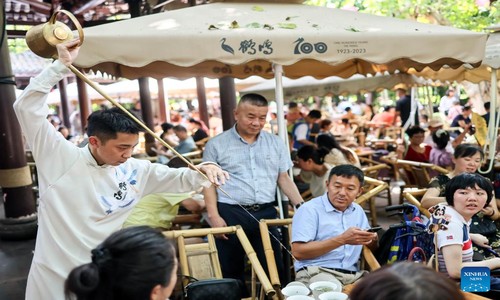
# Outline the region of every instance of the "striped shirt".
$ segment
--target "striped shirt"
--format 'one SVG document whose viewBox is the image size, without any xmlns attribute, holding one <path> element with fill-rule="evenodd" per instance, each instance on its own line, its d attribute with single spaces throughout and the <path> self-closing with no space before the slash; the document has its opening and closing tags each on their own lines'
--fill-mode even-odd
<svg viewBox="0 0 500 300">
<path fill-rule="evenodd" d="M 233 199 L 229 198 L 224 194 L 217 190 L 219 202 L 233 205 L 238 203 L 242 205 L 262 204 L 273 202 L 276 194 L 278 177 L 280 173 L 285 172 L 291 168 L 293 164 L 284 142 L 278 137 L 262 130 L 256 140 L 250 144 L 245 141 L 238 133 L 236 129 L 237 124 L 230 129 L 209 140 L 206 145 L 203 155 L 203 161 L 210 161 L 215 162 L 229 173 L 230 178 L 226 183 L 223 188 Z"/>
<path fill-rule="evenodd" d="M 462 216 L 452 207 L 445 205 L 445 214 L 449 215 L 450 218 L 447 230 L 439 230 L 437 233 L 437 242 L 439 251 L 438 255 L 439 271 L 444 273 L 448 273 L 446 267 L 443 255 L 441 249 L 445 246 L 458 244 L 462 246 L 462 262 L 468 262 L 472 261 L 473 253 L 472 242 L 469 233 L 469 228 L 470 222 L 466 222 Z"/>
</svg>

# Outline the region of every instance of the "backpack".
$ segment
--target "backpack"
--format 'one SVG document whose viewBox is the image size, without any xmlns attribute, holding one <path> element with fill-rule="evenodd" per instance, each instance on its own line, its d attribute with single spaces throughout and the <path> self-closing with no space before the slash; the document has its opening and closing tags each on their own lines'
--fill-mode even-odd
<svg viewBox="0 0 500 300">
<path fill-rule="evenodd" d="M 407 260 L 425 263 L 431 257 L 434 252 L 433 234 L 428 232 L 428 220 L 423 220 L 417 207 L 407 203 L 400 205 L 390 206 L 386 208 L 386 212 L 397 211 L 396 214 L 402 215 L 402 221 L 397 224 L 391 225 L 387 231 L 382 236 L 379 242 L 380 246 L 376 254 L 377 259 L 380 264 L 391 264 L 397 261 L 402 261 Z"/>
</svg>

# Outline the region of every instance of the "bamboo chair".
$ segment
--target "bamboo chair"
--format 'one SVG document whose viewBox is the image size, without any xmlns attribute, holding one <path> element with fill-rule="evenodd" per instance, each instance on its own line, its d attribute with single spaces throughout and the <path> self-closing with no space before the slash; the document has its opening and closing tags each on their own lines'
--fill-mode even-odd
<svg viewBox="0 0 500 300">
<path fill-rule="evenodd" d="M 426 193 L 427 189 L 419 189 L 417 190 L 407 191 L 403 193 L 403 198 L 411 204 L 416 206 L 422 214 L 429 218 L 430 218 L 430 214 L 428 210 L 421 205 L 421 197 Z"/>
<path fill-rule="evenodd" d="M 361 168 L 365 176 L 377 179 L 383 181 L 387 184 L 387 196 L 388 206 L 392 205 L 391 189 L 390 185 L 391 179 L 392 178 L 388 177 L 381 176 L 381 172 L 385 170 L 391 170 L 391 167 L 389 165 L 365 158 L 360 158 L 361 161 L 367 165 Z"/>
<path fill-rule="evenodd" d="M 247 255 L 252 267 L 252 295 L 251 299 L 256 299 L 256 277 L 259 281 L 262 288 L 262 295 L 271 298 L 276 292 L 273 288 L 254 250 L 241 226 L 229 226 L 231 227 L 209 228 L 205 228 L 184 230 L 164 231 L 163 233 L 167 238 L 176 239 L 179 251 L 179 263 L 182 274 L 194 277 L 200 279 L 223 278 L 215 242 L 215 235 L 222 234 L 236 234 Z M 206 237 L 208 241 L 194 244 L 186 244 L 185 239 L 195 237 Z"/>
<path fill-rule="evenodd" d="M 398 126 L 388 126 L 390 127 L 386 127 L 385 130 L 384 134 L 385 136 L 395 140 L 402 137 L 402 128 Z"/>
<path fill-rule="evenodd" d="M 192 213 L 188 213 L 190 214 L 177 214 L 172 222 L 172 229 L 178 230 L 179 229 L 183 226 L 200 227 L 201 225 L 202 214 Z"/>
<path fill-rule="evenodd" d="M 307 201 L 313 198 L 312 195 L 311 191 L 312 190 L 308 189 L 307 190 L 301 193 L 301 198 L 305 201 Z"/>
<path fill-rule="evenodd" d="M 272 298 L 275 299 L 283 300 L 284 296 L 281 291 L 281 286 L 273 249 L 271 245 L 271 238 L 269 232 L 269 227 L 272 226 L 288 227 L 289 239 L 291 242 L 291 230 L 292 218 L 286 219 L 261 219 L 259 225 L 268 268 L 269 276 L 272 285 L 276 291 L 276 295 Z M 361 267 L 366 270 L 373 271 L 381 267 L 372 252 L 369 248 L 363 247 L 361 258 Z M 287 257 L 291 258 L 291 265 L 293 268 L 293 258 L 290 251 Z"/>
<path fill-rule="evenodd" d="M 400 205 L 403 201 L 403 195 L 405 189 L 418 189 L 427 188 L 431 178 L 439 174 L 446 174 L 450 171 L 441 167 L 430 163 L 426 163 L 404 160 L 399 159 L 395 161 L 395 167 L 399 172 L 400 176 L 404 179 L 405 184 L 401 186 L 400 201 Z"/>
<path fill-rule="evenodd" d="M 375 203 L 375 196 L 384 190 L 388 190 L 389 195 L 390 193 L 390 189 L 389 185 L 385 182 L 365 176 L 364 178 L 365 184 L 363 188 L 366 192 L 357 198 L 355 202 L 363 207 L 365 202 L 368 202 L 369 208 L 369 212 L 372 226 L 376 226 L 378 222 L 377 221 L 377 215 Z"/>
<path fill-rule="evenodd" d="M 196 142 L 195 143 L 199 150 L 203 151 L 206 144 L 210 138 L 211 137 L 207 137 L 205 138 L 204 138 Z"/>
<path fill-rule="evenodd" d="M 410 182 L 410 184 L 420 188 L 426 188 L 431 178 L 439 173 L 444 174 L 448 174 L 449 170 L 433 164 L 429 163 L 417 162 L 406 160 L 402 160 L 398 159 L 397 162 L 398 166 L 401 166 L 405 170 L 412 174 L 414 178 L 414 182 Z"/>
</svg>

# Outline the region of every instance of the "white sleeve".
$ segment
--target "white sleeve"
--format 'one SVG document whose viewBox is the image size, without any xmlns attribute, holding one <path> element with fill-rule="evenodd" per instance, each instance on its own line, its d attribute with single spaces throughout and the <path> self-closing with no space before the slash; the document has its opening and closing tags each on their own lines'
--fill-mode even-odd
<svg viewBox="0 0 500 300">
<path fill-rule="evenodd" d="M 202 187 L 208 187 L 211 183 L 203 176 L 197 172 L 188 168 L 170 168 L 164 165 L 155 163 L 150 163 L 148 177 L 146 181 L 147 183 L 144 190 L 144 195 L 161 192 L 182 193 L 195 191 Z"/>
<path fill-rule="evenodd" d="M 46 179 L 48 183 L 56 179 L 75 162 L 79 154 L 78 148 L 73 144 L 65 139 L 47 119 L 49 112 L 49 108 L 46 102 L 48 94 L 53 86 L 64 77 L 68 69 L 57 60 L 46 68 L 37 76 L 31 79 L 30 83 L 14 104 L 14 110 L 26 140 L 32 152 L 37 165 L 37 169 L 40 175 Z"/>
<path fill-rule="evenodd" d="M 294 133 L 295 133 L 296 140 L 303 140 L 307 139 L 308 126 L 309 125 L 305 123 L 297 126 Z"/>
</svg>

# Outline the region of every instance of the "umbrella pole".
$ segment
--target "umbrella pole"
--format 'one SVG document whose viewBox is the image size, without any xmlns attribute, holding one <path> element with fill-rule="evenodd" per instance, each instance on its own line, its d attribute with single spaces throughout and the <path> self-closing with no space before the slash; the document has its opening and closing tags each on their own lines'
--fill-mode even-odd
<svg viewBox="0 0 500 300">
<path fill-rule="evenodd" d="M 481 174 L 488 174 L 492 170 L 495 160 L 496 147 L 498 130 L 500 121 L 497 116 L 497 95 L 498 91 L 497 74 L 497 69 L 491 68 L 491 78 L 490 99 L 490 117 L 488 127 L 488 132 L 487 136 L 488 142 L 484 146 L 484 152 L 488 154 L 489 161 L 487 170 L 478 169 Z M 488 153 L 487 148 L 489 151 Z"/>
<path fill-rule="evenodd" d="M 278 132 L 279 137 L 282 138 L 288 148 L 289 147 L 288 138 L 285 121 L 284 112 L 284 106 L 283 85 L 282 81 L 283 69 L 282 65 L 278 64 L 273 65 L 275 77 L 275 98 L 277 106 Z M 282 226 L 282 240 L 284 245 L 286 245 L 286 250 L 283 254 L 282 258 L 283 258 L 285 277 L 288 283 L 291 281 L 290 262 L 286 254 L 290 253 L 289 244 L 290 246 L 289 239 L 288 228 Z M 278 201 L 280 212 L 280 219 L 289 218 L 288 212 L 288 208 L 289 200 L 278 187 L 279 193 L 281 197 L 282 201 Z M 290 168 L 289 173 L 290 178 L 293 180 L 293 170 Z"/>
<path fill-rule="evenodd" d="M 275 89 L 275 98 L 277 106 L 278 133 L 279 137 L 287 144 L 287 137 L 285 121 L 284 116 L 284 104 L 283 93 L 282 76 L 283 70 L 282 66 L 278 64 L 274 64 L 273 67 L 274 67 L 275 81 L 276 82 Z M 278 201 L 279 210 L 280 218 L 282 219 L 288 217 L 288 199 L 282 192 L 279 188 L 278 188 L 282 201 Z M 285 207 L 286 209 L 282 208 Z"/>
<path fill-rule="evenodd" d="M 93 88 L 106 99 L 121 110 L 152 136 L 164 146 L 170 150 L 177 156 L 186 163 L 194 170 L 200 174 L 207 180 L 209 180 L 207 176 L 202 172 L 193 164 L 188 160 L 180 154 L 171 146 L 162 139 L 157 135 L 148 127 L 137 118 L 119 103 L 115 100 L 109 96 L 97 85 L 72 65 L 69 65 L 68 68 L 77 76 Z M 233 198 L 225 192 L 220 186 L 215 185 L 220 191 L 230 198 Z"/>
</svg>

